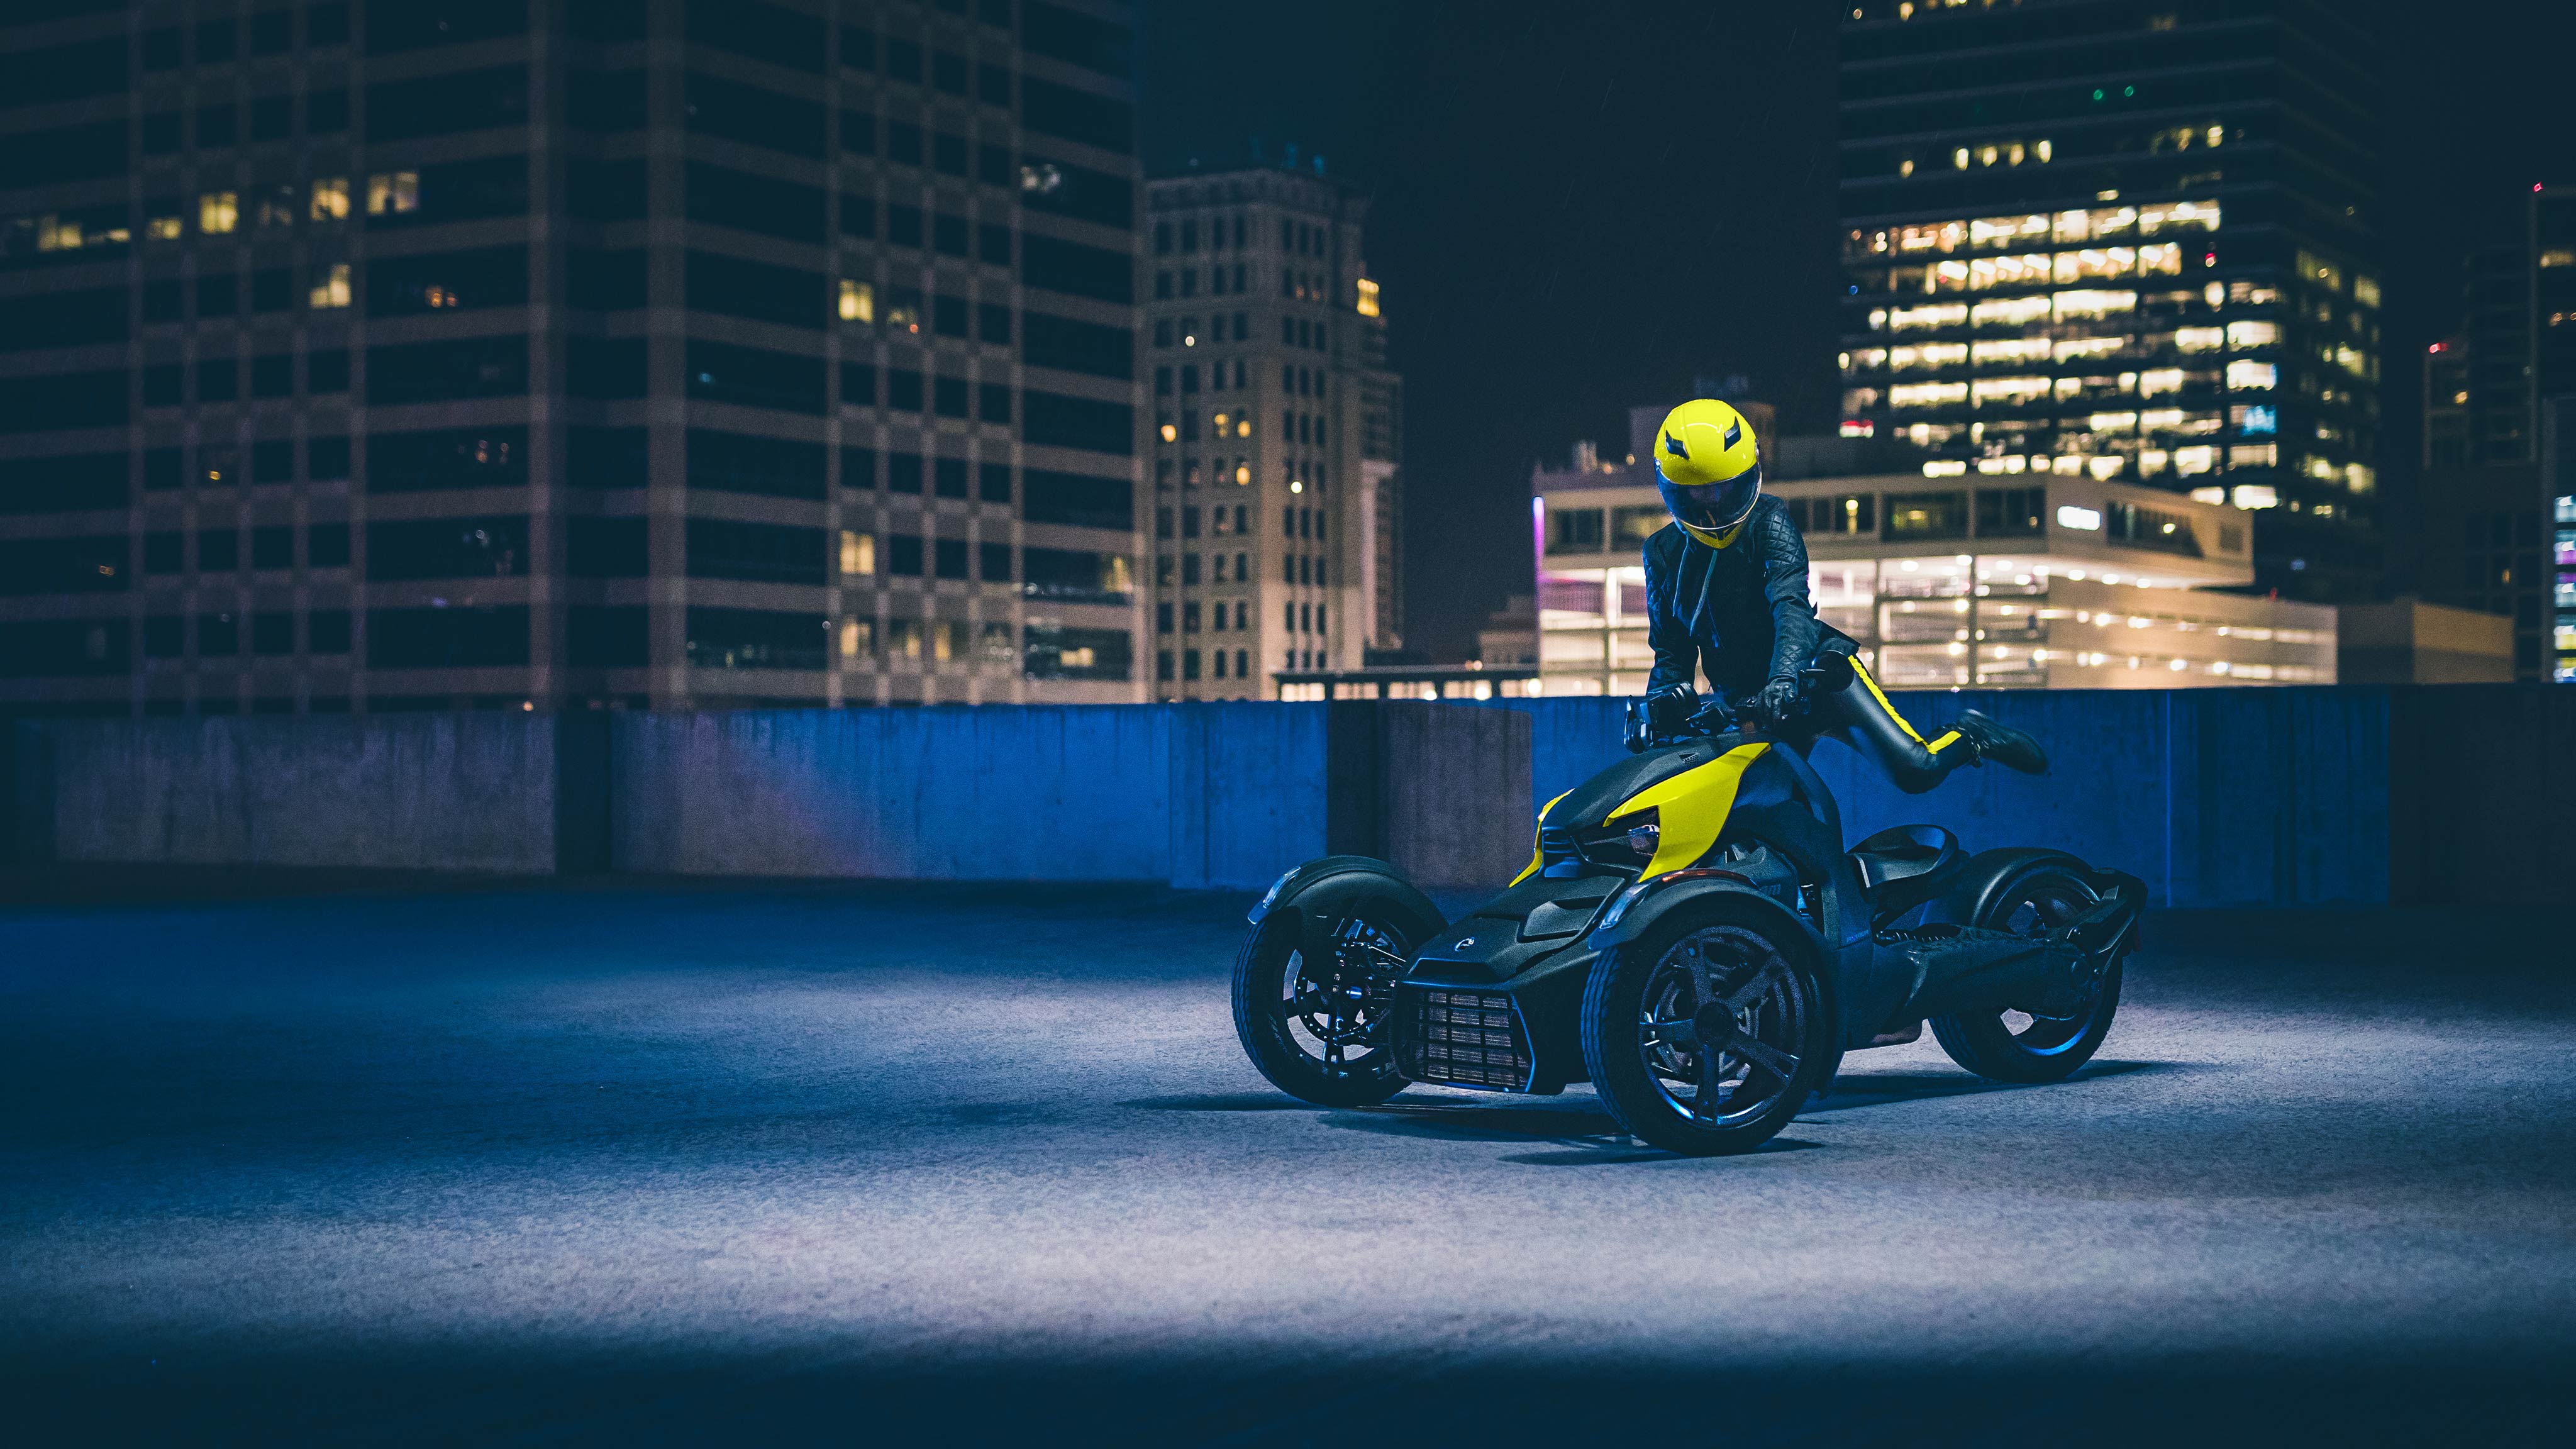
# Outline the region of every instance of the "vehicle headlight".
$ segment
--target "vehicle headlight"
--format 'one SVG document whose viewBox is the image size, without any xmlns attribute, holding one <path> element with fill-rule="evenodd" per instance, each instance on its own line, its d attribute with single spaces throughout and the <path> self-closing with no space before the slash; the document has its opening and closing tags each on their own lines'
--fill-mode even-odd
<svg viewBox="0 0 2576 1449">
<path fill-rule="evenodd" d="M 1659 811 L 1651 808 L 1611 819 L 1600 826 L 1575 831 L 1573 835 L 1576 851 L 1584 859 L 1593 863 L 1640 870 L 1651 861 L 1660 843 Z"/>
</svg>

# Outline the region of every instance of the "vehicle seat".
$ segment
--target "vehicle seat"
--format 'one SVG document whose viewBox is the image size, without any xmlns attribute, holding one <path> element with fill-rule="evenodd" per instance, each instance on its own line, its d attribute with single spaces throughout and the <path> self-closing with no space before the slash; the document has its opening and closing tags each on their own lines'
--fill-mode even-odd
<svg viewBox="0 0 2576 1449">
<path fill-rule="evenodd" d="M 1934 825 L 1907 825 L 1888 828 L 1864 839 L 1849 852 L 1872 899 L 1872 916 L 1879 922 L 1889 921 L 1946 890 L 1968 859 L 1952 832 Z"/>
</svg>

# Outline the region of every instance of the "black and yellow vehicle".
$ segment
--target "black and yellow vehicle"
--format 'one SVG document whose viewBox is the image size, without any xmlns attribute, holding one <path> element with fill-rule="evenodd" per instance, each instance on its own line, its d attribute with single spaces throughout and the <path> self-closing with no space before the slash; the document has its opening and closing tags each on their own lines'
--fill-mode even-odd
<svg viewBox="0 0 2576 1449">
<path fill-rule="evenodd" d="M 1926 1019 L 1953 1061 L 1986 1079 L 2023 1083 L 2059 1081 L 2090 1060 L 2109 1030 L 2146 892 L 2138 879 L 2041 846 L 1965 852 L 1950 831 L 1926 824 L 1886 828 L 1846 849 L 1837 801 L 1775 721 L 1754 721 L 1710 700 L 1686 724 L 1630 728 L 1657 741 L 1542 808 L 1531 862 L 1503 892 L 1454 923 L 1384 861 L 1348 855 L 1313 860 L 1284 874 L 1256 906 L 1232 982 L 1237 1032 L 1257 1068 L 1284 1092 L 1328 1107 L 1380 1103 L 1414 1082 L 1543 1095 L 1589 1080 L 1608 1111 L 1639 1140 L 1700 1156 L 1747 1151 L 1771 1138 L 1835 1075 L 1845 1052 L 1918 1040 Z M 1809 673 L 1810 692 L 1848 686 L 1846 665 Z"/>
</svg>

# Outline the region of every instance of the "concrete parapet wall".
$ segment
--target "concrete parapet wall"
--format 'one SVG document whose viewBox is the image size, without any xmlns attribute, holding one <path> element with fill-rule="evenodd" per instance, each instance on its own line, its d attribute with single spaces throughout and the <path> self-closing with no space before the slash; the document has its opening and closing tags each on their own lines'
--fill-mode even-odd
<svg viewBox="0 0 2576 1449">
<path fill-rule="evenodd" d="M 549 719 L 522 715 L 426 714 L 419 715 L 58 721 L 21 724 L 21 754 L 40 757 L 43 780 L 21 807 L 42 813 L 37 834 L 61 861 L 553 872 L 556 858 L 556 733 Z"/>
</svg>

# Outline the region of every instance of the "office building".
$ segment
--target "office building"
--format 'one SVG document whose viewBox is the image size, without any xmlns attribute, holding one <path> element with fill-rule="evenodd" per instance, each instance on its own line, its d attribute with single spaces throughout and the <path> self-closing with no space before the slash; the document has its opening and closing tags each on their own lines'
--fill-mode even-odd
<svg viewBox="0 0 2576 1449">
<path fill-rule="evenodd" d="M 1129 10 L 1106 0 L 377 0 L 52 2 L 13 8 L 1 36 L 12 74 L 0 139 L 0 708 L 146 713 L 1139 699 L 1137 295 L 1141 235 Z"/>
<path fill-rule="evenodd" d="M 2331 607 L 2244 594 L 2255 573 L 2250 518 L 2245 511 L 2131 482 L 2047 473 L 2010 478 L 1923 477 L 1919 471 L 1854 475 L 1810 472 L 1806 463 L 1838 464 L 1839 440 L 1782 439 L 1765 485 L 1802 529 L 1810 556 L 1809 588 L 1821 618 L 1859 643 L 1861 658 L 1888 688 L 2160 688 L 2336 682 L 2336 611 Z M 1539 693 L 1641 695 L 1652 662 L 1641 551 L 1646 538 L 1669 523 L 1650 462 L 1582 465 L 1533 473 Z M 1649 430 L 1665 409 L 1637 411 Z"/>
<path fill-rule="evenodd" d="M 1313 170 L 1258 167 L 1153 180 L 1147 188 L 1152 237 L 1150 301 L 1153 694 L 1164 699 L 1301 698 L 1306 690 L 1278 676 L 1351 668 L 1401 643 L 1401 386 L 1385 362 L 1385 307 L 1363 257 L 1366 198 Z"/>
<path fill-rule="evenodd" d="M 2191 494 L 2256 512 L 2253 586 L 2311 600 L 2368 597 L 2378 583 L 2380 304 L 2370 142 L 2377 106 L 2368 39 L 2347 7 L 2302 0 L 1849 0 L 1840 34 L 1841 201 L 1846 295 L 1844 429 L 1905 440 L 1925 451 L 1924 474 L 1998 486 L 2043 475 Z"/>
</svg>

